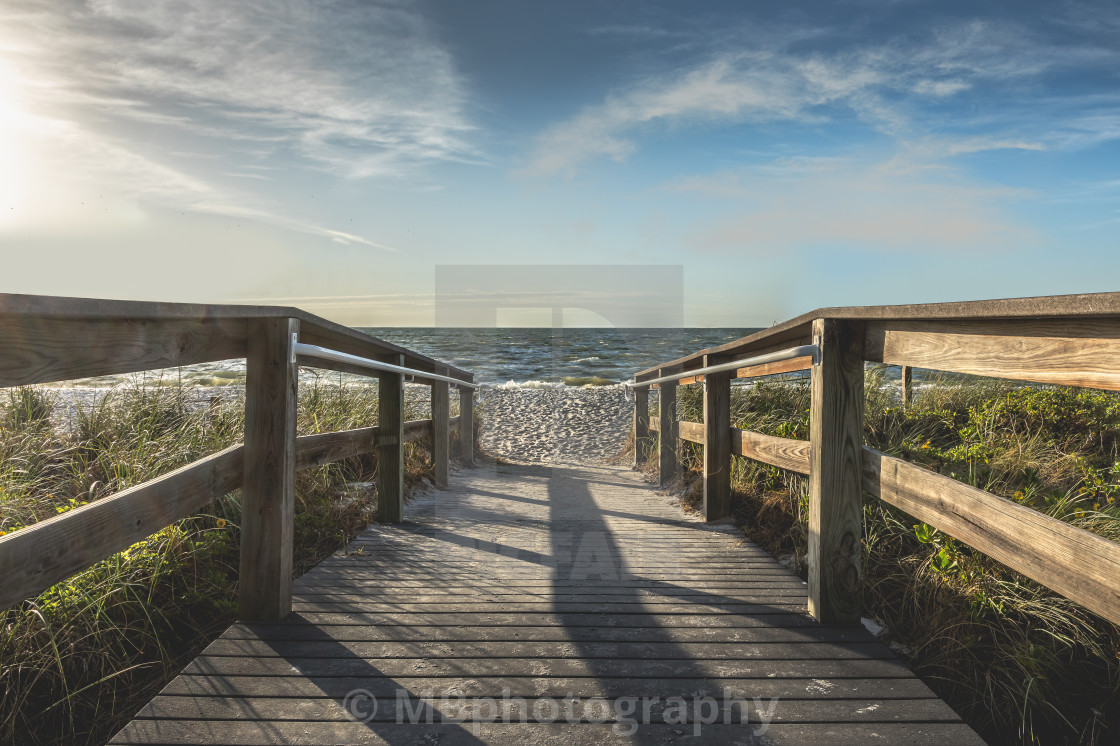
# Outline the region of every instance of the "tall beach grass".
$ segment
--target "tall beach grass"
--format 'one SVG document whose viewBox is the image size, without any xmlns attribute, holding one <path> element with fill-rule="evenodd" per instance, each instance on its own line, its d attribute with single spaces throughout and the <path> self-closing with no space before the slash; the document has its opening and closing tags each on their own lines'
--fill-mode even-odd
<svg viewBox="0 0 1120 746">
<path fill-rule="evenodd" d="M 195 515 L 170 526 L 13 608 L 0 611 L 0 743 L 102 743 L 236 617 L 240 491 L 224 496 Z M 162 385 L 138 385 L 108 393 L 91 406 L 78 408 L 71 417 L 60 417 L 57 392 L 44 387 L 0 391 L 0 531 L 11 532 L 148 480 L 241 441 L 244 423 L 244 401 L 240 395 L 217 397 L 199 406 L 197 389 Z M 376 470 L 376 456 L 364 456 L 299 472 L 296 481 L 295 572 L 299 575 L 348 542 L 371 521 L 376 495 L 367 487 Z M 300 434 L 341 430 L 377 424 L 376 385 L 330 383 L 318 378 L 314 384 L 301 386 L 297 427 Z M 406 444 L 406 483 L 415 486 L 431 476 L 427 442 Z M 428 419 L 430 411 L 413 403 L 407 419 Z"/>
</svg>

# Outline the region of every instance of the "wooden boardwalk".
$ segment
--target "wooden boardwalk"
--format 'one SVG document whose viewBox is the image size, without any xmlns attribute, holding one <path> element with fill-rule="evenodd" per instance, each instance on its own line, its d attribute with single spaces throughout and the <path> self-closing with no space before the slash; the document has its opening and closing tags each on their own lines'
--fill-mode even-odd
<svg viewBox="0 0 1120 746">
<path fill-rule="evenodd" d="M 232 626 L 121 731 L 113 743 L 318 744 L 596 744 L 600 743 L 867 744 L 965 744 L 982 742 L 949 708 L 862 627 L 820 626 L 806 614 L 806 584 L 727 526 L 710 526 L 685 515 L 629 469 L 491 465 L 457 474 L 450 490 L 426 495 L 409 506 L 403 525 L 373 525 L 346 549 L 296 581 L 295 612 L 280 624 Z"/>
</svg>

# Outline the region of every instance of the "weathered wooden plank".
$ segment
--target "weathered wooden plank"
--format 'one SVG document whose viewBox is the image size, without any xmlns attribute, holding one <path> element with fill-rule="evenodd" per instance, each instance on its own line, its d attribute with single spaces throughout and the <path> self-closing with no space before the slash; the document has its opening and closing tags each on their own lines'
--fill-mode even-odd
<svg viewBox="0 0 1120 746">
<path fill-rule="evenodd" d="M 456 625 L 477 626 L 527 626 L 606 627 L 610 628 L 664 626 L 686 627 L 707 626 L 714 628 L 795 627 L 814 626 L 818 623 L 805 613 L 792 613 L 776 612 L 771 614 L 746 616 L 719 614 L 697 615 L 655 615 L 585 614 L 567 616 L 543 613 L 500 614 L 496 613 L 464 615 L 460 614 L 320 612 L 302 612 L 301 617 L 307 624 L 322 625 L 405 625 L 440 627 Z"/>
<path fill-rule="evenodd" d="M 1120 623 L 1120 544 L 987 492 L 871 449 L 863 448 L 864 490 L 895 506 L 1098 614 L 1114 624 Z"/>
<path fill-rule="evenodd" d="M 296 471 L 301 470 L 373 452 L 376 447 L 376 441 L 379 434 L 379 427 L 371 427 L 301 436 L 296 439 Z M 430 436 L 432 428 L 430 419 L 404 422 L 404 441 L 409 442 Z"/>
<path fill-rule="evenodd" d="M 634 453 L 634 467 L 641 468 L 650 454 L 650 438 L 649 395 L 648 388 L 643 387 L 633 389 L 634 399 L 633 421 Z"/>
<path fill-rule="evenodd" d="M 403 375 L 382 370 L 379 374 L 379 407 L 378 432 L 376 440 L 378 461 L 377 476 L 377 516 L 379 521 L 385 523 L 398 523 L 403 520 L 404 498 L 404 482 L 403 449 L 404 439 L 403 416 L 404 403 L 403 392 Z M 391 362 L 398 365 L 403 364 L 403 358 Z"/>
<path fill-rule="evenodd" d="M 1024 320 L 947 321 L 894 321 L 869 323 L 866 331 L 865 356 L 870 361 L 1001 378 L 1120 391 L 1120 319 Z"/>
<path fill-rule="evenodd" d="M 656 616 L 736 613 L 741 614 L 790 613 L 803 610 L 805 606 L 803 599 L 785 596 L 759 603 L 745 602 L 716 605 L 707 605 L 699 601 L 672 604 L 668 603 L 655 606 L 635 605 L 628 607 L 615 604 L 610 601 L 568 602 L 545 601 L 533 602 L 512 601 L 483 603 L 457 603 L 450 601 L 440 604 L 413 604 L 404 602 L 389 604 L 378 601 L 367 601 L 352 597 L 339 599 L 335 597 L 293 602 L 302 611 L 370 613 L 399 612 L 406 611 L 431 614 L 461 614 L 526 613 L 554 612 L 564 614 L 598 614 L 613 613 L 624 615 Z"/>
<path fill-rule="evenodd" d="M 449 425 L 450 407 L 449 384 L 443 381 L 437 381 L 432 384 L 431 399 L 432 444 L 431 456 L 434 484 L 438 489 L 447 489 L 449 485 L 449 464 L 450 430 Z"/>
<path fill-rule="evenodd" d="M 357 677 L 337 677 L 315 681 L 291 677 L 279 679 L 235 676 L 218 678 L 199 676 L 181 676 L 163 690 L 162 695 L 184 697 L 243 697 L 263 696 L 317 698 L 340 698 L 357 689 L 365 689 L 375 696 L 393 699 L 398 688 L 412 692 L 433 691 L 456 691 L 467 697 L 489 696 L 507 689 L 523 697 L 565 696 L 570 692 L 579 692 L 582 697 L 666 696 L 669 691 L 692 692 L 712 687 L 710 681 L 697 678 L 676 678 L 671 680 L 671 689 L 648 679 L 621 678 L 617 679 L 538 677 L 491 677 L 465 676 L 446 678 L 417 676 L 370 680 Z M 926 699 L 934 696 L 918 678 L 833 678 L 827 688 L 809 678 L 771 678 L 757 671 L 753 677 L 719 680 L 720 689 L 731 697 L 795 699 L 852 698 Z"/>
<path fill-rule="evenodd" d="M 296 442 L 296 469 L 301 470 L 369 453 L 374 450 L 378 430 L 377 426 L 350 430 L 300 436 Z"/>
<path fill-rule="evenodd" d="M 410 641 L 415 642 L 473 642 L 525 640 L 544 642 L 725 642 L 744 643 L 774 641 L 841 641 L 868 638 L 861 626 L 829 627 L 816 624 L 792 628 L 774 627 L 729 628 L 688 627 L 662 627 L 656 624 L 645 627 L 625 627 L 619 628 L 544 626 L 487 627 L 471 626 L 415 627 L 406 624 L 394 626 L 322 625 L 311 627 L 307 625 L 290 623 L 269 625 L 234 625 L 220 638 L 232 640 L 269 640 L 274 641 L 307 639 L 334 640 L 338 642 Z"/>
<path fill-rule="evenodd" d="M 708 374 L 704 384 L 703 409 L 705 434 L 703 460 L 703 514 L 706 521 L 720 520 L 731 515 L 730 496 L 730 389 L 731 371 Z M 725 361 L 705 356 L 704 363 L 705 367 L 718 364 Z"/>
<path fill-rule="evenodd" d="M 679 448 L 677 420 L 677 383 L 668 382 L 659 389 L 659 408 L 657 421 L 658 441 L 658 484 L 665 485 L 677 476 L 678 468 L 678 452 Z M 663 375 L 668 375 L 669 371 L 661 371 Z"/>
<path fill-rule="evenodd" d="M 473 467 L 475 450 L 474 435 L 474 390 L 467 387 L 459 387 L 460 410 L 458 434 L 459 438 L 459 456 L 462 463 L 468 467 Z"/>
<path fill-rule="evenodd" d="M 677 677 L 737 678 L 759 666 L 767 666 L 775 677 L 807 676 L 824 678 L 840 675 L 846 670 L 851 677 L 877 678 L 909 673 L 894 657 L 787 659 L 780 656 L 776 658 L 758 658 L 747 661 L 701 660 L 647 660 L 527 659 L 515 658 L 473 659 L 470 663 L 471 674 L 478 676 L 532 676 L 581 677 L 588 676 L 650 678 L 665 680 Z M 360 658 L 313 658 L 200 657 L 186 667 L 183 673 L 187 675 L 305 677 L 366 676 L 374 678 L 416 675 L 417 668 L 415 661 L 404 659 L 379 659 L 375 666 Z M 462 676 L 463 662 L 447 659 L 424 659 L 423 674 L 430 676 Z"/>
<path fill-rule="evenodd" d="M 745 643 L 679 642 L 571 642 L 537 641 L 452 642 L 438 641 L 345 642 L 309 639 L 285 641 L 235 640 L 218 640 L 208 646 L 201 657 L 297 658 L 430 659 L 458 660 L 511 658 L 559 660 L 563 659 L 674 660 L 741 660 L 782 658 L 792 660 L 863 658 L 890 658 L 892 654 L 877 640 L 828 642 L 799 640 Z"/>
<path fill-rule="evenodd" d="M 686 421 L 678 421 L 678 437 L 682 440 L 701 444 L 705 443 L 706 437 L 704 424 Z"/>
<path fill-rule="evenodd" d="M 249 323 L 247 358 L 245 445 L 239 586 L 239 618 L 244 620 L 267 621 L 283 618 L 291 609 L 294 518 L 294 483 L 298 371 L 291 354 L 293 338 L 299 331 L 299 320 L 280 318 L 254 320 Z"/>
<path fill-rule="evenodd" d="M 946 704 L 935 698 L 912 700 L 858 698 L 854 699 L 797 698 L 778 703 L 754 695 L 737 704 L 724 700 L 721 692 L 711 697 L 712 720 L 722 723 L 758 723 L 764 714 L 771 723 L 827 722 L 856 724 L 886 722 L 957 723 L 961 719 Z M 136 718 L 143 720 L 192 720 L 212 722 L 242 720 L 247 717 L 266 722 L 302 721 L 309 723 L 350 722 L 354 716 L 345 708 L 343 700 L 319 696 L 306 698 L 242 697 L 230 698 L 198 697 L 162 697 L 144 708 Z M 490 721 L 498 718 L 487 701 L 439 702 L 447 688 L 437 687 L 430 701 L 432 719 L 438 723 L 464 720 Z M 532 711 L 542 712 L 542 704 L 511 693 L 501 717 L 516 725 L 536 721 Z M 579 728 L 581 722 L 594 722 L 612 710 L 608 703 L 589 702 L 585 695 L 574 698 L 570 705 L 572 729 Z M 408 722 L 404 702 L 388 696 L 370 721 L 376 728 L 386 724 Z M 662 698 L 657 702 L 651 702 L 648 714 L 650 723 L 663 723 L 671 706 Z M 414 694 L 409 699 L 418 704 L 421 698 Z"/>
<path fill-rule="evenodd" d="M 520 723 L 482 722 L 476 726 L 459 723 L 408 724 L 386 723 L 375 726 L 355 721 L 322 722 L 312 727 L 301 721 L 256 721 L 247 718 L 206 723 L 207 741 L 235 746 L 259 746 L 276 742 L 301 746 L 336 746 L 343 743 L 355 746 L 413 743 L 418 737 L 441 746 L 477 746 L 481 743 L 497 746 L 597 746 L 619 740 L 617 723 Z M 828 744 L 832 746 L 862 746 L 874 742 L 915 746 L 983 746 L 983 741 L 964 724 L 948 722 L 923 724 L 882 722 L 868 723 L 770 723 L 759 738 L 748 740 L 758 725 L 726 724 L 722 720 L 698 728 L 706 743 Z M 112 739 L 114 744 L 197 744 L 199 737 L 199 720 L 137 720 Z M 657 723 L 640 726 L 641 743 L 694 744 L 699 740 L 691 726 Z"/>
<path fill-rule="evenodd" d="M 863 328 L 854 323 L 817 318 L 812 325 L 814 342 L 820 348 L 820 364 L 813 367 L 810 419 L 809 520 L 808 564 L 809 572 L 809 611 L 822 623 L 859 623 L 861 614 L 862 560 L 862 434 L 864 399 Z"/>
<path fill-rule="evenodd" d="M 237 319 L 221 320 L 210 319 L 180 320 L 132 319 L 120 320 L 10 316 L 0 315 L 0 346 L 5 351 L 0 357 L 0 388 L 114 374 L 118 374 L 243 357 L 246 350 L 246 321 Z"/>
<path fill-rule="evenodd" d="M 36 595 L 45 589 L 175 522 L 192 514 L 240 485 L 243 477 L 243 447 L 236 445 L 145 483 L 40 522 L 0 538 L 0 608 L 6 608 Z"/>
<path fill-rule="evenodd" d="M 810 370 L 812 366 L 812 357 L 806 356 L 778 362 L 752 366 L 736 369 L 735 378 L 752 378 Z"/>
<path fill-rule="evenodd" d="M 657 369 L 662 367 L 699 368 L 705 355 L 727 355 L 731 358 L 762 354 L 785 347 L 809 343 L 811 336 L 811 321 L 820 318 L 866 321 L 898 321 L 902 320 L 925 321 L 984 319 L 1031 320 L 1044 319 L 1076 322 L 1098 318 L 1120 319 L 1120 292 L 925 304 L 861 307 L 824 308 L 815 310 L 734 341 L 671 361 L 666 361 L 635 374 L 638 381 L 655 378 Z"/>
<path fill-rule="evenodd" d="M 811 442 L 771 436 L 753 431 L 732 428 L 731 433 L 731 450 L 733 454 L 738 455 L 802 474 L 809 474 Z"/>
</svg>

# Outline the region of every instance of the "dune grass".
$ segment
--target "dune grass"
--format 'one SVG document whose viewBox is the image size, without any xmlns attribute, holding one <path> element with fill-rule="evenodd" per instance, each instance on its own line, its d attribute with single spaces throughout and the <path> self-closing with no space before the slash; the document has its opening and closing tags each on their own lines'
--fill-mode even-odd
<svg viewBox="0 0 1120 746">
<path fill-rule="evenodd" d="M 868 494 L 864 496 L 865 613 L 887 627 L 885 641 L 992 744 L 1104 744 L 1120 742 L 1120 628 Z M 945 378 L 917 390 L 911 407 L 902 410 L 897 383 L 886 380 L 883 367 L 873 367 L 866 375 L 865 440 L 869 446 L 989 491 L 1111 539 L 1120 541 L 1120 395 L 1057 387 L 1032 387 L 982 379 Z M 748 536 L 806 576 L 808 479 L 743 458 L 733 458 L 732 484 L 734 518 Z M 786 377 L 732 389 L 732 426 L 784 437 L 808 439 L 810 390 L 806 378 Z M 682 456 L 692 501 L 699 502 L 701 447 L 684 442 Z M 702 392 L 698 386 L 678 389 L 678 415 L 682 420 L 702 421 Z"/>
<path fill-rule="evenodd" d="M 102 743 L 236 617 L 240 495 L 238 491 L 15 607 L 0 612 L 0 743 Z M 11 532 L 152 478 L 241 441 L 244 423 L 244 401 L 237 396 L 217 398 L 200 405 L 194 389 L 150 384 L 113 392 L 64 422 L 55 414 L 57 394 L 43 387 L 0 391 L 0 531 Z M 299 575 L 341 547 L 367 525 L 373 512 L 373 491 L 346 487 L 373 478 L 376 457 L 365 456 L 297 473 L 295 528 L 295 572 Z M 301 386 L 298 422 L 300 435 L 368 426 L 377 422 L 377 386 L 317 384 Z M 414 485 L 431 474 L 426 442 L 406 444 L 406 482 Z M 405 411 L 409 419 L 428 418 L 428 411 Z"/>
</svg>

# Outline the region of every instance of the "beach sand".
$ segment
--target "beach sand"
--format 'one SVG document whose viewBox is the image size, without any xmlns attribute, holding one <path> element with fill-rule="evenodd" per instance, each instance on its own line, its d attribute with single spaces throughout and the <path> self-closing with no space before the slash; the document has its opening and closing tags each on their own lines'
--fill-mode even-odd
<svg viewBox="0 0 1120 746">
<path fill-rule="evenodd" d="M 633 403 L 627 402 L 622 385 L 584 388 L 491 388 L 483 390 L 481 447 L 488 453 L 511 461 L 535 463 L 594 464 L 619 453 L 625 445 L 632 420 Z"/>
</svg>

